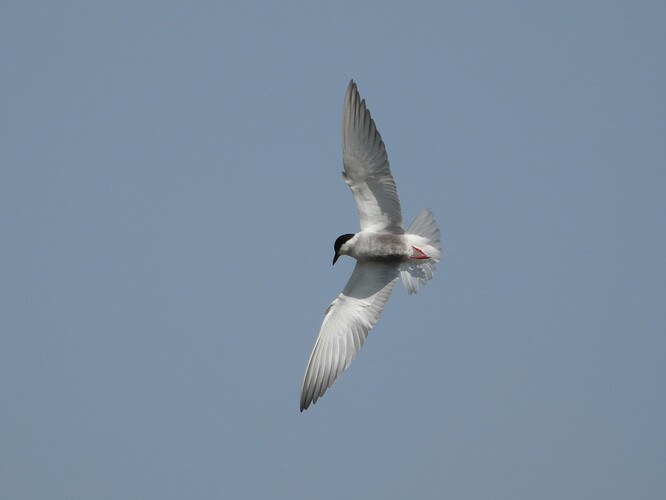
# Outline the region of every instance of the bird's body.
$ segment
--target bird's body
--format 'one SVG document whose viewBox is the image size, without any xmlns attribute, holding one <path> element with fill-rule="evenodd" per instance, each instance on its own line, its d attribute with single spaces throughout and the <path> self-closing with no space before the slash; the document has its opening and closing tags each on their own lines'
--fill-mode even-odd
<svg viewBox="0 0 666 500">
<path fill-rule="evenodd" d="M 346 254 L 352 257 L 359 261 L 370 261 L 390 263 L 401 263 L 407 261 L 411 254 L 409 245 L 404 235 L 397 235 L 385 233 L 365 232 L 363 231 L 358 233 L 346 243 L 345 247 L 349 247 Z"/>
<path fill-rule="evenodd" d="M 440 234 L 432 213 L 427 209 L 423 210 L 405 232 L 403 227 L 401 209 L 395 182 L 391 173 L 384 144 L 364 101 L 360 99 L 356 85 L 352 79 L 346 92 L 343 115 L 343 178 L 352 191 L 358 210 L 361 230 L 354 234 L 341 235 L 336 241 L 333 263 L 343 254 L 357 259 L 356 267 L 343 291 L 328 307 L 307 367 L 302 387 L 300 407 L 302 412 L 318 400 L 340 374 L 350 365 L 382 311 L 399 276 L 409 294 L 416 292 L 431 279 L 441 255 Z"/>
<path fill-rule="evenodd" d="M 343 247 L 339 253 L 342 255 L 348 255 L 354 258 L 358 261 L 369 261 L 400 264 L 407 262 L 414 258 L 426 258 L 416 250 L 428 245 L 428 241 L 419 235 L 411 234 L 396 235 L 396 234 L 361 231 L 353 236 Z"/>
</svg>

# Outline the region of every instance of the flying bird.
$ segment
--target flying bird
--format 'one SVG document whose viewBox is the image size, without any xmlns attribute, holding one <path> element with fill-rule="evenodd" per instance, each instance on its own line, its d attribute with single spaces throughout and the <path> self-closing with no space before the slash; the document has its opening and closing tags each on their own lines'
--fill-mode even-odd
<svg viewBox="0 0 666 500">
<path fill-rule="evenodd" d="M 351 363 L 380 316 L 399 277 L 408 293 L 415 293 L 431 279 L 441 256 L 440 233 L 433 215 L 429 209 L 422 210 L 406 231 L 403 227 L 401 208 L 395 182 L 391 172 L 384 144 L 364 100 L 361 100 L 356 84 L 352 79 L 345 95 L 343 113 L 343 179 L 352 191 L 360 220 L 360 232 L 339 236 L 335 242 L 333 264 L 344 254 L 357 260 L 353 273 L 342 292 L 326 309 L 323 322 L 308 363 L 303 382 L 300 401 L 301 412 L 316 402 Z"/>
</svg>

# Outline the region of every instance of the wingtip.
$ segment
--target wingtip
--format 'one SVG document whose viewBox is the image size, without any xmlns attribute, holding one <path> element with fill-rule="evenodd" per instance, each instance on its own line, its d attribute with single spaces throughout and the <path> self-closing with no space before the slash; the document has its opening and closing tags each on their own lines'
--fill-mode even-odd
<svg viewBox="0 0 666 500">
<path fill-rule="evenodd" d="M 346 101 L 349 102 L 354 94 L 358 94 L 358 91 L 357 86 L 354 80 L 352 79 L 351 79 L 348 86 L 345 98 Z"/>
</svg>

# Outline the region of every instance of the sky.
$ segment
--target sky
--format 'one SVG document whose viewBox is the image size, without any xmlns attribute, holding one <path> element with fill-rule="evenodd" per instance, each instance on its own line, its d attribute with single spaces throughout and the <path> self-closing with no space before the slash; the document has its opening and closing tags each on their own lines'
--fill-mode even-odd
<svg viewBox="0 0 666 500">
<path fill-rule="evenodd" d="M 29 2 L 9 0 L 0 6 L 0 497 L 20 499 L 338 498 L 655 499 L 666 497 L 666 196 L 666 4 L 654 1 L 474 2 Z M 414 297 L 399 284 L 357 359 L 317 404 L 299 413 L 300 383 L 326 308 L 342 289 L 355 263 L 347 256 L 331 267 L 334 239 L 359 228 L 352 196 L 341 178 L 341 118 L 343 95 L 351 78 L 357 82 L 386 144 L 407 224 L 426 206 L 433 210 L 442 233 L 444 257 L 433 280 Z"/>
</svg>

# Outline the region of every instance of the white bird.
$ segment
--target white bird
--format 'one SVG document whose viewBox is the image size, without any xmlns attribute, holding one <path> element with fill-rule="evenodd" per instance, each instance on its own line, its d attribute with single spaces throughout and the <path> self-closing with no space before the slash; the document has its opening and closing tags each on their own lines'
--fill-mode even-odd
<svg viewBox="0 0 666 500">
<path fill-rule="evenodd" d="M 357 206 L 360 222 L 360 233 L 340 235 L 335 242 L 333 265 L 341 255 L 349 255 L 357 260 L 355 268 L 343 291 L 328 307 L 305 372 L 300 401 L 301 412 L 316 402 L 351 363 L 378 319 L 400 275 L 408 294 L 415 293 L 431 279 L 441 256 L 440 233 L 431 211 L 424 208 L 405 233 L 403 227 L 400 203 L 384 144 L 364 101 L 360 97 L 355 83 L 352 79 L 346 92 L 343 114 L 343 178 L 352 191 Z"/>
</svg>

